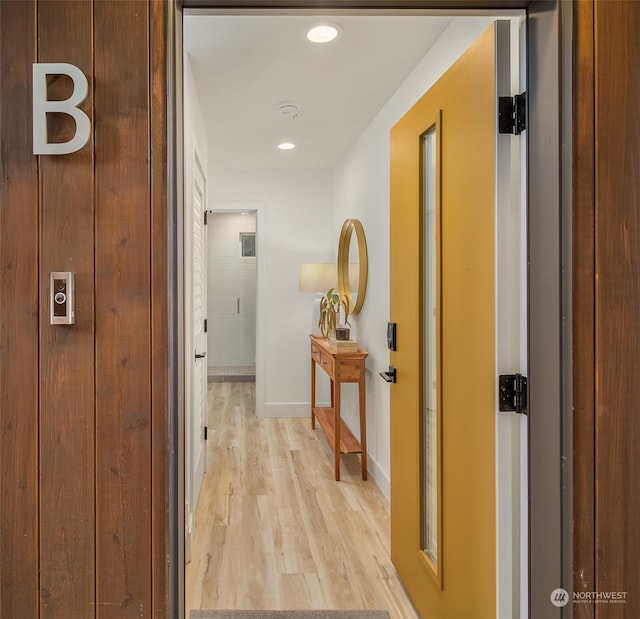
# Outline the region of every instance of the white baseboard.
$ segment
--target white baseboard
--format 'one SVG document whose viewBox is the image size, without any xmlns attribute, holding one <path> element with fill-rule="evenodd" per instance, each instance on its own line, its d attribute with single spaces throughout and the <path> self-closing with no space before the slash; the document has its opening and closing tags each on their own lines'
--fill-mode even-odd
<svg viewBox="0 0 640 619">
<path fill-rule="evenodd" d="M 368 453 L 367 458 L 368 473 L 374 480 L 376 484 L 389 503 L 390 501 L 390 480 L 388 476 L 378 464 Z"/>
</svg>

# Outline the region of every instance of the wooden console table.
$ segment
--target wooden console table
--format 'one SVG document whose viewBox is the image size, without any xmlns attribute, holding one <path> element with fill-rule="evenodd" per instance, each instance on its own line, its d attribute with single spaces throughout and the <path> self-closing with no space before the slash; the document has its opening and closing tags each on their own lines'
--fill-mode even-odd
<svg viewBox="0 0 640 619">
<path fill-rule="evenodd" d="M 362 480 L 367 480 L 366 423 L 365 377 L 365 360 L 369 353 L 359 348 L 357 352 L 336 352 L 330 346 L 327 339 L 311 335 L 311 425 L 313 429 L 317 419 L 334 451 L 335 480 L 340 481 L 340 453 L 361 453 Z M 359 384 L 360 443 L 355 437 L 341 418 L 340 411 L 340 385 L 345 382 Z M 331 385 L 331 404 L 329 408 L 316 406 L 316 365 L 320 366 L 329 377 Z"/>
</svg>

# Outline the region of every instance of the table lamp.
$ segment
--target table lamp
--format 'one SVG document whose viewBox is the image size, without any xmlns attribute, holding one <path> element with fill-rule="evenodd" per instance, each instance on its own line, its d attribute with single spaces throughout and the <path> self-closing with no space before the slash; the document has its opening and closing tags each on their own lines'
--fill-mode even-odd
<svg viewBox="0 0 640 619">
<path fill-rule="evenodd" d="M 323 295 L 329 290 L 337 287 L 337 272 L 335 263 L 306 263 L 301 265 L 299 281 L 299 292 L 312 292 L 317 293 L 312 306 L 311 331 L 311 335 L 321 335 L 319 327 L 320 309 L 320 302 Z"/>
</svg>

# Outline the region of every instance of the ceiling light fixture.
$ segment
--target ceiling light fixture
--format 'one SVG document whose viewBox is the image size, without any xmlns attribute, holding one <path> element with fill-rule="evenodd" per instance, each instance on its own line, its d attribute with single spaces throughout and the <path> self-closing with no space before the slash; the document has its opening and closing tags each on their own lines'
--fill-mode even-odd
<svg viewBox="0 0 640 619">
<path fill-rule="evenodd" d="M 288 142 L 283 142 L 278 145 L 279 150 L 291 150 L 295 148 L 295 144 Z"/>
<path fill-rule="evenodd" d="M 326 23 L 318 24 L 309 29 L 306 34 L 308 40 L 314 43 L 327 43 L 336 39 L 341 34 L 341 28 L 338 24 Z"/>
</svg>

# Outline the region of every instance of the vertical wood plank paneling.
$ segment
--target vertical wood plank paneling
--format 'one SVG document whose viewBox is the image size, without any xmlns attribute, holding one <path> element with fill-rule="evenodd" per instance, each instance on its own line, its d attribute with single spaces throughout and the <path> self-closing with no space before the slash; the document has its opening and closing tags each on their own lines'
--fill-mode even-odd
<svg viewBox="0 0 640 619">
<path fill-rule="evenodd" d="M 167 95 L 167 37 L 169 4 L 165 2 L 151 2 L 150 19 L 151 73 L 151 249 L 153 257 L 151 267 L 151 306 L 152 438 L 152 587 L 152 616 L 156 619 L 169 617 L 169 582 L 168 561 L 169 537 L 168 498 L 169 448 L 168 421 L 169 399 L 169 326 L 168 313 L 169 257 L 167 176 L 168 172 Z"/>
<path fill-rule="evenodd" d="M 595 451 L 595 352 L 594 341 L 595 319 L 595 178 L 594 37 L 593 0 L 579 0 L 574 5 L 574 110 L 574 217 L 573 306 L 578 309 L 573 316 L 574 340 L 574 396 L 574 592 L 595 591 Z M 591 604 L 576 604 L 574 608 L 574 619 L 594 618 L 595 606 Z"/>
<path fill-rule="evenodd" d="M 151 612 L 151 429 L 150 252 L 149 83 L 149 3 L 141 1 L 111 1 L 95 2 L 95 31 L 96 207 L 96 407 L 97 563 L 97 618 L 149 617 Z"/>
<path fill-rule="evenodd" d="M 35 39 L 36 9 L 34 1 L 0 2 L 0 177 L 0 516 L 0 617 L 32 619 L 38 616 L 38 320 L 38 179 L 37 160 L 32 153 L 31 91 L 30 80 L 32 63 L 36 60 L 36 43 Z"/>
<path fill-rule="evenodd" d="M 95 511 L 94 482 L 94 313 L 93 285 L 94 275 L 93 148 L 91 140 L 81 151 L 63 156 L 39 156 L 41 209 L 40 248 L 40 526 L 41 618 L 60 618 L 89 618 L 94 613 Z M 92 70 L 92 4 L 83 1 L 53 0 L 38 3 L 38 62 L 69 62 L 79 67 L 91 82 Z M 75 324 L 71 326 L 53 326 L 49 324 L 49 275 L 50 271 L 72 271 L 75 275 Z M 49 141 L 68 141 L 75 133 L 75 125 L 68 115 L 52 114 L 48 117 Z M 48 90 L 49 99 L 65 99 L 71 94 L 72 82 L 67 77 L 51 79 Z M 92 118 L 92 98 L 90 87 L 88 99 L 80 106 Z"/>
<path fill-rule="evenodd" d="M 596 585 L 598 591 L 628 591 L 627 604 L 597 606 L 596 616 L 611 619 L 619 617 L 640 617 L 640 546 L 636 539 L 640 526 L 640 416 L 637 411 L 640 398 L 640 331 L 638 327 L 638 309 L 640 305 L 640 111 L 640 82 L 637 62 L 640 57 L 640 2 L 613 2 L 597 0 L 595 4 L 596 128 L 597 157 L 596 162 L 596 349 L 597 353 L 596 390 L 596 550 L 597 562 Z"/>
</svg>

